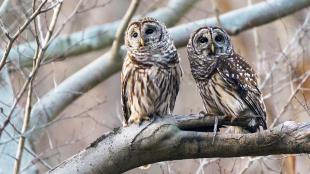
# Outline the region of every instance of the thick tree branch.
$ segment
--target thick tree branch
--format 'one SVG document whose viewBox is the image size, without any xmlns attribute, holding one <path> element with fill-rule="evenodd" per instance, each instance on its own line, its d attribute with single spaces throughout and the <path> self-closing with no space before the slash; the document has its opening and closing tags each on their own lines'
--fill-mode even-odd
<svg viewBox="0 0 310 174">
<path fill-rule="evenodd" d="M 119 128 L 99 138 L 88 147 L 76 155 L 62 163 L 54 169 L 49 172 L 53 174 L 76 173 L 121 173 L 139 166 L 151 163 L 162 161 L 185 159 L 202 158 L 225 157 L 256 156 L 282 154 L 289 154 L 310 153 L 310 123 L 298 123 L 291 121 L 286 122 L 272 129 L 252 134 L 232 134 L 218 133 L 214 142 L 212 145 L 213 133 L 193 131 L 198 126 L 203 124 L 206 129 L 213 130 L 214 118 L 210 117 L 190 115 L 190 116 L 169 116 L 146 122 L 141 125 L 133 125 L 123 128 Z M 219 117 L 219 125 L 230 124 L 230 121 L 225 119 L 225 117 Z"/>
<path fill-rule="evenodd" d="M 39 121 L 41 125 L 48 122 L 57 116 L 67 106 L 84 93 L 91 89 L 101 82 L 120 70 L 122 62 L 116 62 L 111 58 L 110 53 L 106 53 L 77 72 L 65 80 L 53 90 L 41 98 L 39 102 L 35 104 L 32 114 L 36 116 L 33 120 L 32 125 L 36 125 Z M 221 25 L 225 27 L 232 35 L 237 34 L 242 31 L 273 21 L 289 14 L 293 13 L 310 5 L 310 0 L 298 0 L 294 1 L 288 0 L 273 0 L 266 2 L 262 2 L 252 6 L 243 8 L 226 13 L 220 16 Z M 172 35 L 176 45 L 179 47 L 185 46 L 191 32 L 197 28 L 206 25 L 212 25 L 216 24 L 216 18 L 209 18 L 193 22 L 174 27 L 169 30 Z M 119 58 L 123 57 L 126 53 L 123 47 L 118 54 Z M 165 17 L 175 22 L 175 15 Z M 170 21 L 165 18 L 165 22 Z M 160 20 L 164 19 L 162 15 Z M 40 133 L 40 131 L 35 131 L 36 133 Z"/>
</svg>

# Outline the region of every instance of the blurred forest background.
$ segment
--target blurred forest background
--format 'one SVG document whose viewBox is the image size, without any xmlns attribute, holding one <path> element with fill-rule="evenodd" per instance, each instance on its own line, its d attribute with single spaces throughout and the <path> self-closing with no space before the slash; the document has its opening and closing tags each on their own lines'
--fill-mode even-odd
<svg viewBox="0 0 310 174">
<path fill-rule="evenodd" d="M 45 37 L 49 40 L 52 48 L 44 51 L 40 65 L 36 71 L 35 79 L 30 81 L 32 88 L 31 106 L 33 110 L 37 109 L 41 102 L 50 104 L 48 109 L 38 112 L 33 111 L 27 130 L 23 134 L 26 139 L 25 148 L 20 173 L 32 173 L 37 170 L 42 173 L 83 149 L 98 137 L 114 128 L 122 126 L 122 117 L 120 101 L 120 74 L 117 69 L 111 70 L 110 75 L 95 74 L 96 69 L 82 69 L 87 65 L 100 58 L 109 50 L 117 27 L 113 22 L 121 19 L 129 6 L 131 0 L 67 0 L 63 2 L 48 0 L 43 7 L 44 11 L 36 19 L 36 28 L 32 22 L 25 29 L 14 41 L 5 65 L 1 68 L 0 107 L 1 105 L 0 128 L 3 128 L 4 123 L 10 115 L 10 121 L 2 131 L 0 139 L 0 174 L 12 173 L 22 129 L 22 118 L 25 112 L 29 91 L 27 87 L 23 89 L 32 72 L 32 58 L 36 48 L 35 40 L 39 40 L 43 46 Z M 272 126 L 288 120 L 303 121 L 309 121 L 310 79 L 310 12 L 308 7 L 297 12 L 259 27 L 250 29 L 232 37 L 235 50 L 248 60 L 260 76 L 260 82 L 268 112 L 268 125 Z M 163 162 L 153 164 L 149 170 L 134 169 L 125 173 L 142 173 L 154 174 L 161 173 L 177 174 L 228 173 L 296 173 L 305 174 L 310 172 L 310 155 L 284 155 L 260 157 L 197 159 Z M 189 0 L 188 2 L 172 0 L 142 0 L 135 15 L 146 15 L 150 12 L 166 7 L 176 10 L 177 6 L 170 3 L 180 3 L 188 6 L 168 25 L 170 27 L 216 16 L 234 10 L 256 4 L 266 0 Z M 3 56 L 14 33 L 18 32 L 24 22 L 31 18 L 33 0 L 1 0 L 0 14 L 1 18 L 1 50 L 0 55 Z M 176 102 L 175 114 L 184 114 L 197 113 L 204 108 L 190 71 L 185 47 L 178 49 L 184 74 L 179 95 Z M 104 76 L 77 91 L 61 84 L 65 81 L 75 81 L 74 85 L 78 85 L 88 78 L 87 74 L 91 75 Z M 48 38 L 48 28 L 51 24 L 55 15 L 55 9 L 62 6 L 56 20 L 54 33 Z M 70 36 L 66 43 L 58 42 L 60 37 Z M 58 89 L 62 90 L 59 95 L 71 101 L 63 103 L 64 99 L 56 95 Z M 81 71 L 90 71 L 82 76 L 70 77 L 75 75 Z M 44 1 L 37 0 L 35 10 Z M 97 32 L 100 27 L 105 27 L 106 32 Z M 62 47 L 71 42 L 72 46 L 68 48 Z M 54 112 L 53 107 L 59 109 Z M 45 100 L 49 97 L 55 99 Z M 8 38 L 7 32 L 11 34 Z"/>
</svg>

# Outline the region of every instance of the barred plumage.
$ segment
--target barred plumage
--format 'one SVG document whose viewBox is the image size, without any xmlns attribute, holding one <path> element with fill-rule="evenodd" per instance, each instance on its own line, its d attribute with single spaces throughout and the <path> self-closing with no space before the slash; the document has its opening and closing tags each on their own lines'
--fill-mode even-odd
<svg viewBox="0 0 310 174">
<path fill-rule="evenodd" d="M 198 86 L 207 113 L 217 115 L 225 115 L 229 117 L 233 120 L 237 118 L 245 120 L 248 125 L 242 129 L 252 132 L 256 132 L 261 125 L 266 130 L 266 111 L 261 92 L 258 88 L 257 79 L 257 75 L 251 67 L 242 57 L 235 53 L 231 44 L 231 41 L 227 33 L 221 28 L 215 26 L 213 27 L 202 27 L 193 33 L 188 44 L 188 57 L 190 62 L 192 74 Z"/>
<path fill-rule="evenodd" d="M 125 124 L 132 123 L 140 123 L 144 120 L 148 120 L 151 115 L 165 115 L 169 114 L 173 111 L 180 84 L 181 69 L 177 52 L 172 40 L 169 35 L 165 26 L 155 19 L 147 17 L 131 23 L 128 27 L 125 38 L 125 43 L 128 51 L 123 65 L 121 78 L 122 84 L 122 98 L 123 112 L 125 120 Z"/>
</svg>

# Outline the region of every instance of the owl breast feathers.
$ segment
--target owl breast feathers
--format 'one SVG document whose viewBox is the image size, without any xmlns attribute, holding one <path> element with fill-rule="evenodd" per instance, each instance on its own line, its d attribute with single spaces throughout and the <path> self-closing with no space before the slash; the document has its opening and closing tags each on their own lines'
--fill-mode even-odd
<svg viewBox="0 0 310 174">
<path fill-rule="evenodd" d="M 230 39 L 227 33 L 222 29 L 218 27 L 203 27 L 193 33 L 188 44 L 188 54 L 192 73 L 200 92 L 206 111 L 210 114 L 221 115 L 225 115 L 229 117 L 233 120 L 238 119 L 244 120 L 247 124 L 247 126 L 242 128 L 251 132 L 256 132 L 261 125 L 266 130 L 266 111 L 261 92 L 258 88 L 256 73 L 242 57 L 235 53 L 232 47 Z"/>
<path fill-rule="evenodd" d="M 140 123 L 144 120 L 148 120 L 151 116 L 155 115 L 160 116 L 169 114 L 173 111 L 180 84 L 181 69 L 177 52 L 172 40 L 169 35 L 165 26 L 154 18 L 143 18 L 138 21 L 132 22 L 128 27 L 125 38 L 125 41 L 127 49 L 127 55 L 123 65 L 121 77 L 121 92 L 123 111 L 125 120 L 125 124 L 132 123 Z"/>
</svg>

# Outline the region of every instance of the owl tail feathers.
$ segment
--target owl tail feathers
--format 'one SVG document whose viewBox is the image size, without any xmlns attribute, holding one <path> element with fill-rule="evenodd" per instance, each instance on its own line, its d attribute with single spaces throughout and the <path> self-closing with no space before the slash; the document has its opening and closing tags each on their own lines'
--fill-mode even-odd
<svg viewBox="0 0 310 174">
<path fill-rule="evenodd" d="M 146 170 L 150 168 L 151 166 L 151 164 L 148 164 L 146 165 L 138 167 L 142 170 Z"/>
<path fill-rule="evenodd" d="M 249 131 L 241 127 L 237 126 L 229 126 L 228 130 L 226 131 L 229 133 L 236 134 L 240 134 L 251 133 Z"/>
</svg>

